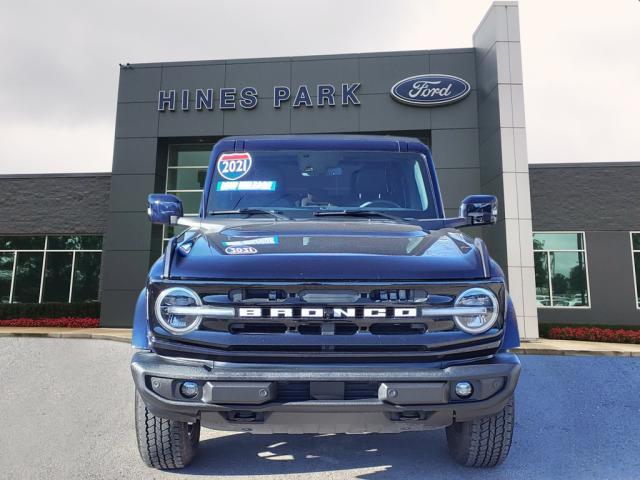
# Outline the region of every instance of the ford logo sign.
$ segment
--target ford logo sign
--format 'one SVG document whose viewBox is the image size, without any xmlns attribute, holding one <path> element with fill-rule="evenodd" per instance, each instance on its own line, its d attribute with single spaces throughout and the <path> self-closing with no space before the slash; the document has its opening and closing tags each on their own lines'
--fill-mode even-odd
<svg viewBox="0 0 640 480">
<path fill-rule="evenodd" d="M 393 85 L 390 92 L 394 100 L 406 104 L 416 106 L 436 106 L 448 104 L 461 100 L 470 93 L 471 88 L 468 82 L 455 76 L 439 74 L 425 74 L 406 78 Z"/>
</svg>

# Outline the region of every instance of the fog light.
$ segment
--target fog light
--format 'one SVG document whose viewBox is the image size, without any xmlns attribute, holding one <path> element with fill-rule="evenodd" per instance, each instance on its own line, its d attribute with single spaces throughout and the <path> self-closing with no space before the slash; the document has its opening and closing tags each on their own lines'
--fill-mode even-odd
<svg viewBox="0 0 640 480">
<path fill-rule="evenodd" d="M 199 387 L 197 383 L 189 381 L 185 381 L 187 382 L 183 382 L 180 388 L 180 392 L 184 397 L 189 398 L 193 398 L 197 396 L 199 392 Z"/>
<path fill-rule="evenodd" d="M 458 382 L 455 386 L 455 392 L 458 397 L 462 398 L 466 398 L 470 397 L 473 393 L 473 387 L 471 383 L 466 381 L 462 381 L 464 382 Z"/>
</svg>

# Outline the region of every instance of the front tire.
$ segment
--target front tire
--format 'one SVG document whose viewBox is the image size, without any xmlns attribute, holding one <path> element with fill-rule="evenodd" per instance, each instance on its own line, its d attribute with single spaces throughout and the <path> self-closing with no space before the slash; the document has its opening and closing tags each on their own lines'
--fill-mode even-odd
<svg viewBox="0 0 640 480">
<path fill-rule="evenodd" d="M 449 450 L 454 459 L 464 466 L 473 467 L 493 467 L 503 462 L 509 453 L 515 421 L 514 399 L 512 395 L 502 411 L 494 415 L 486 416 L 471 421 L 454 423 L 446 429 L 447 442 Z"/>
<path fill-rule="evenodd" d="M 196 455 L 200 433 L 200 422 L 191 423 L 170 420 L 155 416 L 147 409 L 140 395 L 136 389 L 135 398 L 135 417 L 138 448 L 142 459 L 147 466 L 163 470 L 183 468 L 189 464 Z"/>
</svg>

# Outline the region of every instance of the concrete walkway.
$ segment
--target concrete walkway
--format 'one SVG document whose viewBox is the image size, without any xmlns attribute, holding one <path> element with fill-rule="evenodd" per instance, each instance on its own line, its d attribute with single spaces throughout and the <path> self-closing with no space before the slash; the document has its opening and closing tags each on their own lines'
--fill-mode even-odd
<svg viewBox="0 0 640 480">
<path fill-rule="evenodd" d="M 522 342 L 521 347 L 513 350 L 515 353 L 537 355 L 587 355 L 610 356 L 627 356 L 640 357 L 640 344 L 630 344 L 544 339 L 534 341 Z M 111 340 L 129 343 L 131 339 L 131 329 L 119 328 L 69 328 L 47 327 L 0 327 L 0 337 L 9 336 L 51 337 L 64 338 L 86 338 Z"/>
</svg>

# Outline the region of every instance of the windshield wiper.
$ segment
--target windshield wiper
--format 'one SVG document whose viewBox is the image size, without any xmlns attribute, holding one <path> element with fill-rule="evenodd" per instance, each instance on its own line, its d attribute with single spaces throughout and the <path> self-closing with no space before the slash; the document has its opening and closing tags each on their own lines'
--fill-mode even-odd
<svg viewBox="0 0 640 480">
<path fill-rule="evenodd" d="M 324 210 L 316 211 L 312 214 L 315 216 L 355 216 L 353 217 L 361 216 L 365 217 L 376 216 L 392 220 L 394 221 L 408 223 L 405 219 L 393 215 L 378 211 L 374 210 L 348 209 L 343 210 Z"/>
<path fill-rule="evenodd" d="M 262 214 L 269 215 L 279 220 L 292 220 L 288 217 L 283 215 L 276 212 L 272 210 L 263 209 L 259 208 L 242 208 L 244 209 L 227 210 L 223 210 L 209 211 L 208 214 L 211 215 L 217 215 L 238 214 L 255 215 Z"/>
</svg>

